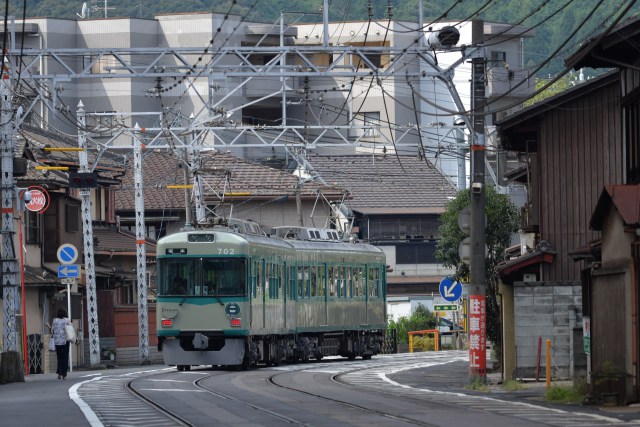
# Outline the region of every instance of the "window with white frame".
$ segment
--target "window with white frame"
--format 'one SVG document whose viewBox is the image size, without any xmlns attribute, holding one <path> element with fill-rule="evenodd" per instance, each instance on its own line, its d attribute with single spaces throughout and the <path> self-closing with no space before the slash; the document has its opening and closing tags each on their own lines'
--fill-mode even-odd
<svg viewBox="0 0 640 427">
<path fill-rule="evenodd" d="M 380 135 L 380 112 L 360 112 L 355 115 L 354 120 L 354 125 L 357 126 L 355 133 L 351 136 L 361 136 L 365 138 L 372 138 Z"/>
</svg>

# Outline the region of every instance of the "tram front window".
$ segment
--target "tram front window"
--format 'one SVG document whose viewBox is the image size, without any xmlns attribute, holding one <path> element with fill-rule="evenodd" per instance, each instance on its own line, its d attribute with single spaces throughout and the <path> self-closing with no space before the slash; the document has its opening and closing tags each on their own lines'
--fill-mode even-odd
<svg viewBox="0 0 640 427">
<path fill-rule="evenodd" d="M 246 294 L 246 260 L 241 258 L 210 258 L 208 259 L 203 259 L 202 268 L 204 283 L 202 291 L 202 295 L 227 296 L 237 296 Z"/>
<path fill-rule="evenodd" d="M 167 295 L 171 296 L 176 295 L 194 295 L 195 289 L 197 266 L 198 261 L 193 259 L 167 259 L 158 263 L 159 272 L 158 279 L 158 291 L 159 295 Z"/>
<path fill-rule="evenodd" d="M 162 296 L 239 296 L 246 295 L 246 260 L 241 258 L 196 258 L 186 259 L 161 259 L 158 263 L 158 293 Z"/>
</svg>

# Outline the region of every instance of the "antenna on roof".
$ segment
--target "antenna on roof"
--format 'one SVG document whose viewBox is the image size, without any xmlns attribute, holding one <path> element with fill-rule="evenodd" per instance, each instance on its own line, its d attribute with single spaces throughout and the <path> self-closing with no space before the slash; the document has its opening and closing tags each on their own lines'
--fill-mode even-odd
<svg viewBox="0 0 640 427">
<path fill-rule="evenodd" d="M 81 19 L 85 19 L 89 17 L 90 11 L 88 7 L 86 2 L 84 2 L 82 6 L 81 12 L 79 15 L 77 12 L 77 16 L 81 18 Z"/>
</svg>

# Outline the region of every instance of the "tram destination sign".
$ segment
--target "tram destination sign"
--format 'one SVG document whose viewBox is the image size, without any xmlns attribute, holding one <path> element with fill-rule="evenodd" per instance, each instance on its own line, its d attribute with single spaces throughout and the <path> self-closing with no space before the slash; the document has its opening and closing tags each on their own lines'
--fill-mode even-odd
<svg viewBox="0 0 640 427">
<path fill-rule="evenodd" d="M 165 254 L 168 255 L 186 255 L 188 252 L 187 248 L 168 248 L 165 250 Z"/>
</svg>

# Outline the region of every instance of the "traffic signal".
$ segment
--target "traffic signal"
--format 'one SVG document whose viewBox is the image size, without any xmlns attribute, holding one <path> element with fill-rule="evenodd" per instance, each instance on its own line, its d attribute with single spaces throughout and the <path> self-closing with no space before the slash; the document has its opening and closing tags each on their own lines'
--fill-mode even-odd
<svg viewBox="0 0 640 427">
<path fill-rule="evenodd" d="M 98 177 L 97 172 L 73 172 L 69 171 L 69 188 L 96 188 L 98 184 Z"/>
</svg>

